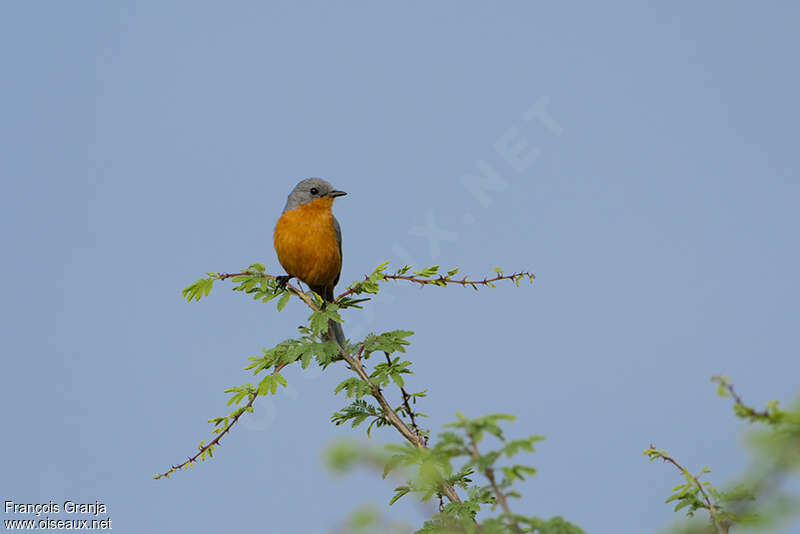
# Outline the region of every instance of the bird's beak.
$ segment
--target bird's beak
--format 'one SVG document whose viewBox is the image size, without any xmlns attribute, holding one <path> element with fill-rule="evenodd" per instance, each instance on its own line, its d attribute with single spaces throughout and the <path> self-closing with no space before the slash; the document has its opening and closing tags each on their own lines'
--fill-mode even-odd
<svg viewBox="0 0 800 534">
<path fill-rule="evenodd" d="M 347 193 L 343 191 L 335 190 L 328 192 L 328 196 L 336 198 L 334 197 L 337 197 L 347 195 Z"/>
</svg>

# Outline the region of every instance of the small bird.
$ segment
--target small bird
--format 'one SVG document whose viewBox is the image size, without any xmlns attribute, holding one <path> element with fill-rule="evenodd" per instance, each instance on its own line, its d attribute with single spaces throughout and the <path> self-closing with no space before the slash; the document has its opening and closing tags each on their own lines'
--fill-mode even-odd
<svg viewBox="0 0 800 534">
<path fill-rule="evenodd" d="M 341 230 L 339 223 L 332 213 L 333 200 L 337 197 L 347 195 L 344 191 L 335 190 L 331 184 L 320 178 L 308 178 L 298 183 L 289 195 L 283 211 L 275 226 L 274 235 L 274 246 L 280 263 L 288 275 L 280 278 L 279 283 L 284 284 L 294 276 L 306 284 L 327 303 L 334 301 L 334 288 L 340 277 L 342 262 Z M 340 324 L 334 321 L 329 321 L 329 325 L 340 345 L 346 341 Z"/>
</svg>

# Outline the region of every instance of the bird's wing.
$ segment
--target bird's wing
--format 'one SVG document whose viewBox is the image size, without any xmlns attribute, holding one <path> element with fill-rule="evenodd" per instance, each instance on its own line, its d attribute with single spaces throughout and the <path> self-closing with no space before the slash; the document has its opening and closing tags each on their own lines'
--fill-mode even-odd
<svg viewBox="0 0 800 534">
<path fill-rule="evenodd" d="M 340 254 L 340 258 L 343 258 L 342 253 L 342 243 L 341 230 L 340 225 L 337 219 L 333 216 L 333 222 L 336 235 L 337 243 L 339 250 Z M 333 285 L 335 286 L 338 282 L 340 273 L 337 276 L 335 281 Z M 340 271 L 341 273 L 341 263 L 340 265 Z"/>
</svg>

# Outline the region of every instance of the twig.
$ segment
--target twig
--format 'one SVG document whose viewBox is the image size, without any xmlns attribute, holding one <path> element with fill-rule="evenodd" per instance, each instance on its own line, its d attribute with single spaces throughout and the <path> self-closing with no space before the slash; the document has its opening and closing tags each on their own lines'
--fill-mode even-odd
<svg viewBox="0 0 800 534">
<path fill-rule="evenodd" d="M 437 278 L 421 278 L 405 275 L 384 275 L 383 278 L 387 280 L 405 280 L 420 284 L 422 286 L 432 284 L 436 285 L 447 284 L 456 284 L 464 286 L 481 285 L 488 285 L 494 282 L 502 280 L 510 280 L 515 281 L 519 279 L 527 277 L 531 280 L 535 279 L 535 274 L 528 272 L 519 272 L 507 275 L 499 274 L 496 277 L 482 280 L 470 280 L 465 277 L 460 280 L 456 280 L 445 276 L 440 276 Z"/>
<path fill-rule="evenodd" d="M 505 280 L 510 280 L 516 282 L 521 279 L 526 278 L 532 281 L 536 278 L 535 274 L 525 271 L 522 271 L 510 274 L 499 274 L 493 278 L 487 278 L 485 277 L 481 280 L 471 280 L 465 277 L 459 280 L 443 275 L 433 278 L 422 278 L 411 275 L 387 274 L 380 276 L 384 280 L 404 280 L 419 284 L 421 288 L 427 285 L 436 285 L 440 286 L 450 284 L 474 287 L 479 285 L 486 286 L 498 281 Z M 337 300 L 355 293 L 356 289 L 352 287 L 335 298 Z M 365 280 L 369 279 L 369 276 L 365 276 Z"/>
<path fill-rule="evenodd" d="M 717 511 L 699 480 L 670 456 L 658 453 L 658 456 L 664 461 L 672 464 L 673 465 L 684 474 L 689 476 L 699 490 L 702 495 L 711 516 L 712 522 L 718 532 L 720 532 L 721 526 L 718 522 L 716 513 Z M 654 451 L 658 451 L 652 443 L 650 445 L 650 449 Z"/>
<path fill-rule="evenodd" d="M 221 281 L 240 276 L 249 276 L 258 277 L 266 279 L 275 279 L 277 276 L 266 273 L 247 271 L 236 273 L 215 273 L 216 277 Z M 319 311 L 319 307 L 316 303 L 314 297 L 291 284 L 287 282 L 286 287 L 300 298 L 314 311 Z"/>
<path fill-rule="evenodd" d="M 743 403 L 742 399 L 735 390 L 732 383 L 730 383 L 726 377 L 718 376 L 712 376 L 711 381 L 719 383 L 731 396 L 734 400 L 735 405 L 749 417 L 753 419 L 765 419 L 770 420 L 775 413 L 771 413 L 769 409 L 759 411 Z"/>
<path fill-rule="evenodd" d="M 506 496 L 499 487 L 494 476 L 494 469 L 487 467 L 484 471 L 484 475 L 486 476 L 490 483 L 497 499 L 497 501 L 503 509 L 510 522 L 511 527 L 515 533 L 520 533 L 522 532 L 517 521 L 509 507 Z M 470 453 L 474 461 L 477 460 L 480 456 L 476 441 L 472 434 L 467 434 L 470 440 L 471 448 Z"/>
<path fill-rule="evenodd" d="M 215 273 L 219 280 L 224 280 L 235 277 L 242 276 L 254 276 L 261 277 L 267 279 L 273 279 L 277 276 L 264 273 L 255 272 L 247 271 L 237 273 Z"/>
<path fill-rule="evenodd" d="M 256 392 L 250 395 L 250 396 L 245 406 L 238 412 L 218 435 L 207 444 L 201 446 L 196 454 L 180 464 L 171 466 L 170 470 L 155 476 L 156 479 L 169 476 L 173 472 L 180 470 L 192 464 L 207 450 L 221 444 L 221 438 L 226 435 L 237 422 L 241 416 L 251 408 L 255 400 L 258 396 Z M 290 363 L 282 363 L 275 368 L 272 373 L 274 375 Z"/>
<path fill-rule="evenodd" d="M 417 448 L 427 448 L 427 441 L 418 428 L 413 413 L 408 402 L 409 395 L 403 389 L 404 404 L 409 414 L 414 431 L 405 423 L 387 401 L 379 387 L 372 381 L 362 365 L 360 356 L 363 346 L 355 356 L 350 354 L 337 342 L 329 328 L 328 337 L 337 344 L 339 353 L 350 367 L 370 388 L 372 397 L 376 400 L 382 409 L 387 420 L 405 439 Z M 438 285 L 449 284 L 458 284 L 463 286 L 490 285 L 496 281 L 507 279 L 515 281 L 525 277 L 533 280 L 536 276 L 527 272 L 520 272 L 509 275 L 499 275 L 490 279 L 485 278 L 481 281 L 472 281 L 465 278 L 461 280 L 454 280 L 444 276 L 433 279 L 424 279 L 401 275 L 384 275 L 384 279 L 397 280 L 407 280 L 421 285 L 434 284 Z M 219 444 L 222 437 L 226 435 L 243 414 L 251 408 L 258 395 L 252 393 L 246 405 L 212 441 L 200 448 L 199 452 L 182 463 L 175 466 L 169 471 L 156 477 L 167 476 L 173 472 L 191 464 L 208 449 Z M 274 279 L 276 276 L 261 272 L 244 271 L 236 273 L 214 273 L 217 280 L 225 280 L 241 276 L 254 276 L 266 279 Z M 319 311 L 319 307 L 313 297 L 287 282 L 287 287 L 314 311 Z M 452 502 L 461 503 L 460 498 L 452 485 L 443 482 L 441 493 Z M 336 300 L 353 293 L 352 289 L 341 294 Z M 273 371 L 274 375 L 287 364 L 281 364 Z"/>
<path fill-rule="evenodd" d="M 410 396 L 404 388 L 405 387 L 399 387 L 403 400 L 403 405 L 407 414 L 409 415 L 411 426 L 417 436 L 424 441 L 427 447 L 427 439 L 421 431 L 416 422 L 415 415 L 410 406 L 409 400 Z M 388 364 L 391 366 L 392 361 L 388 353 L 384 352 Z"/>
<path fill-rule="evenodd" d="M 424 439 L 412 431 L 398 415 L 388 402 L 382 393 L 381 389 L 372 381 L 364 369 L 360 361 L 343 349 L 335 339 L 331 338 L 337 345 L 339 353 L 342 357 L 359 377 L 362 380 L 369 385 L 372 397 L 376 400 L 381 407 L 388 422 L 397 429 L 404 438 L 417 448 L 427 448 Z M 442 493 L 452 502 L 461 502 L 460 498 L 456 492 L 454 487 L 443 482 L 442 487 Z"/>
</svg>

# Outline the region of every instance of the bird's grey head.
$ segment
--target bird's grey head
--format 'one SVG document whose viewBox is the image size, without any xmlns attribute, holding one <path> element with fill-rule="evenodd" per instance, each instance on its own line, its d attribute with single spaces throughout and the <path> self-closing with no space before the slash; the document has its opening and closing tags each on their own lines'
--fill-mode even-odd
<svg viewBox="0 0 800 534">
<path fill-rule="evenodd" d="M 329 197 L 333 198 L 347 194 L 345 192 L 334 189 L 332 185 L 326 181 L 320 178 L 308 178 L 298 183 L 289 195 L 283 212 L 296 208 L 301 205 L 320 198 Z"/>
</svg>

